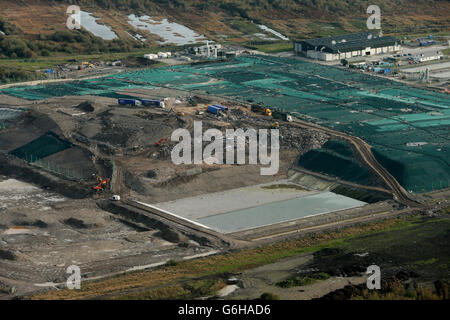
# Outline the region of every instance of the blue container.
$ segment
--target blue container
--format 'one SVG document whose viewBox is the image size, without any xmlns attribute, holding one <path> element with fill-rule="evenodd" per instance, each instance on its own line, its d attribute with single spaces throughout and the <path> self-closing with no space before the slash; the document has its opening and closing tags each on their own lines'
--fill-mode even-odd
<svg viewBox="0 0 450 320">
<path fill-rule="evenodd" d="M 136 100 L 137 99 L 118 99 L 118 104 L 123 105 L 136 105 L 138 104 Z"/>
<path fill-rule="evenodd" d="M 207 111 L 213 114 L 217 114 L 216 115 L 221 111 L 221 109 L 213 105 L 209 105 L 211 106 L 208 106 Z"/>
<path fill-rule="evenodd" d="M 161 106 L 161 102 L 160 100 L 148 99 L 142 99 L 140 100 L 144 106 L 154 106 L 159 107 Z"/>
<path fill-rule="evenodd" d="M 220 110 L 227 111 L 228 109 L 229 108 L 224 106 L 218 105 L 212 105 L 215 107 L 219 108 Z"/>
</svg>

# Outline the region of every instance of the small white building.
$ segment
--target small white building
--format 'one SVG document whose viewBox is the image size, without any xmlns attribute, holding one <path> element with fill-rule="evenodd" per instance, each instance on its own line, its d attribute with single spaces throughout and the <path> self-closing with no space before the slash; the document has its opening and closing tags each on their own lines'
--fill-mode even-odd
<svg viewBox="0 0 450 320">
<path fill-rule="evenodd" d="M 167 53 L 165 52 L 158 52 L 157 57 L 160 59 L 164 59 L 168 58 Z"/>
<path fill-rule="evenodd" d="M 151 60 L 153 60 L 158 59 L 158 55 L 156 54 L 144 54 L 144 58 Z"/>
</svg>

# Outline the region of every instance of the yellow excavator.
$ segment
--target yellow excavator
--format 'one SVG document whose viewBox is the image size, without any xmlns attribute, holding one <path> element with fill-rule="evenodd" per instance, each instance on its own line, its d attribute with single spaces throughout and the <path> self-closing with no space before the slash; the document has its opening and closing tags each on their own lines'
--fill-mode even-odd
<svg viewBox="0 0 450 320">
<path fill-rule="evenodd" d="M 264 107 L 262 107 L 258 105 L 252 105 L 251 107 L 251 111 L 254 112 L 261 112 L 270 117 L 272 116 L 272 112 L 271 109 Z"/>
</svg>

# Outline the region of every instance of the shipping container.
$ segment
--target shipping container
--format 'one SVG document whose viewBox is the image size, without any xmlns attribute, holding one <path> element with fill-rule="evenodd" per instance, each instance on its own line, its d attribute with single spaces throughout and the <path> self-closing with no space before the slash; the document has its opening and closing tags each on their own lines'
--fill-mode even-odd
<svg viewBox="0 0 450 320">
<path fill-rule="evenodd" d="M 209 107 L 208 105 L 207 111 L 213 114 L 218 115 L 221 111 L 221 109 L 215 106 L 211 105 Z"/>
<path fill-rule="evenodd" d="M 123 105 L 130 105 L 137 106 L 141 105 L 140 101 L 139 101 L 135 99 L 118 99 L 118 104 Z"/>
<path fill-rule="evenodd" d="M 163 108 L 165 107 L 165 105 L 163 101 L 151 99 L 142 99 L 140 100 L 144 106 L 153 106 Z"/>
<path fill-rule="evenodd" d="M 224 106 L 218 105 L 214 104 L 216 105 L 213 105 L 213 106 L 218 108 L 224 111 L 227 111 L 228 109 L 229 108 Z"/>
</svg>

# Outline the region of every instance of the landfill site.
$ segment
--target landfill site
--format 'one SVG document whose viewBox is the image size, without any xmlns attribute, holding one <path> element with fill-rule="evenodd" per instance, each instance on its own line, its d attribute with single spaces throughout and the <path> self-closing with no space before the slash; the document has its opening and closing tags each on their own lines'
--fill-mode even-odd
<svg viewBox="0 0 450 320">
<path fill-rule="evenodd" d="M 56 288 L 67 280 L 66 268 L 71 265 L 79 265 L 84 280 L 102 278 L 123 273 L 152 268 L 174 260 L 184 260 L 262 245 L 301 235 L 313 234 L 421 211 L 430 214 L 447 206 L 450 192 L 449 145 L 450 106 L 448 94 L 410 86 L 387 79 L 295 59 L 270 56 L 244 55 L 230 60 L 202 62 L 119 73 L 94 79 L 27 86 L 12 86 L 0 91 L 0 297 L 5 291 L 23 295 Z M 170 138 L 175 129 L 183 128 L 193 132 L 196 121 L 201 121 L 204 132 L 208 129 L 278 129 L 280 137 L 280 161 L 278 173 L 274 175 L 260 175 L 261 164 L 174 164 L 170 155 L 177 142 Z"/>
</svg>

